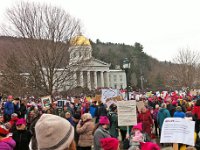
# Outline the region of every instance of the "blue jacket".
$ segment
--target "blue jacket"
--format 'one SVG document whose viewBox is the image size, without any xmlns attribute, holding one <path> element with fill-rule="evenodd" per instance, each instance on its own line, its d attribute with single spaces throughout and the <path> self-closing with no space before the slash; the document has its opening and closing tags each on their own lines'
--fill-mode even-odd
<svg viewBox="0 0 200 150">
<path fill-rule="evenodd" d="M 5 103 L 4 109 L 4 113 L 8 115 L 10 115 L 14 113 L 14 104 L 13 103 L 8 101 L 8 102 Z"/>
<path fill-rule="evenodd" d="M 165 108 L 161 108 L 158 113 L 157 120 L 161 130 L 162 128 L 163 123 L 165 119 L 165 118 L 170 117 L 171 117 L 169 111 Z"/>
<path fill-rule="evenodd" d="M 90 107 L 90 111 L 89 109 L 91 116 L 92 114 L 93 119 L 96 115 L 97 107 L 93 105 L 91 105 Z"/>
<path fill-rule="evenodd" d="M 177 111 L 174 113 L 174 117 L 184 118 L 185 117 L 185 113 L 183 112 Z"/>
</svg>

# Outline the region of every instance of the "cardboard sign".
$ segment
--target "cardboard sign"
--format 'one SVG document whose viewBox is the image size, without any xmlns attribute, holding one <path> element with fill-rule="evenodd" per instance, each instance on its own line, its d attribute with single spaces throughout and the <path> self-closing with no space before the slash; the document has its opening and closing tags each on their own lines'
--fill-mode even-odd
<svg viewBox="0 0 200 150">
<path fill-rule="evenodd" d="M 41 97 L 42 107 L 49 107 L 52 102 L 51 96 L 44 96 L 46 97 Z"/>
<path fill-rule="evenodd" d="M 188 145 L 194 146 L 194 131 L 195 123 L 194 121 L 190 121 L 182 118 L 166 118 L 163 123 L 161 136 L 160 143 L 180 143 Z"/>
<path fill-rule="evenodd" d="M 121 126 L 125 126 L 136 125 L 137 123 L 136 107 L 136 102 L 135 100 L 132 100 L 128 101 L 117 101 L 117 105 L 118 117 L 118 125 Z"/>
<path fill-rule="evenodd" d="M 107 99 L 114 97 L 117 97 L 119 95 L 119 91 L 116 89 L 102 89 L 102 95 L 101 100 L 104 104 L 105 103 Z"/>
<path fill-rule="evenodd" d="M 95 95 L 95 101 L 100 102 L 101 100 L 101 95 Z"/>
<path fill-rule="evenodd" d="M 192 96 L 196 96 L 197 95 L 197 91 L 195 90 L 192 91 L 191 89 L 190 93 Z"/>
</svg>

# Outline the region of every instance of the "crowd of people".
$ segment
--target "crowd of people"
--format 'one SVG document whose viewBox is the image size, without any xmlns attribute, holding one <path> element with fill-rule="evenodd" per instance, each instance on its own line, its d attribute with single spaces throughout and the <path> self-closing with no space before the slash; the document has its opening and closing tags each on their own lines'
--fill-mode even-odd
<svg viewBox="0 0 200 150">
<path fill-rule="evenodd" d="M 91 101 L 84 100 L 74 104 L 74 101 L 68 101 L 60 108 L 58 108 L 57 101 L 55 100 L 47 107 L 42 106 L 41 99 L 27 98 L 26 99 L 14 98 L 11 94 L 4 99 L 1 99 L 0 106 L 0 150 L 79 150 L 118 150 L 122 149 L 135 150 L 160 150 L 165 144 L 153 142 L 152 139 L 159 139 L 161 135 L 162 127 L 165 118 L 172 117 L 189 118 L 195 122 L 195 133 L 197 133 L 196 143 L 194 147 L 187 145 L 180 144 L 178 148 L 186 149 L 190 148 L 199 149 L 200 147 L 198 134 L 200 127 L 200 98 L 196 96 L 173 94 L 170 93 L 163 98 L 162 98 L 154 94 L 149 97 L 141 96 L 139 100 L 144 103 L 144 107 L 137 109 L 137 124 L 129 127 L 123 126 L 118 126 L 118 118 L 117 105 L 114 103 L 108 107 L 100 101 L 93 100 Z"/>
</svg>

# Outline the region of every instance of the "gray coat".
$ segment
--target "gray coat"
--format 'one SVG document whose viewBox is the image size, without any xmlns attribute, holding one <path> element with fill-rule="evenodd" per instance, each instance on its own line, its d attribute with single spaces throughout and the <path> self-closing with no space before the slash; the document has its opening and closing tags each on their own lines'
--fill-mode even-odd
<svg viewBox="0 0 200 150">
<path fill-rule="evenodd" d="M 100 150 L 101 148 L 100 140 L 103 138 L 106 138 L 111 137 L 109 131 L 105 129 L 101 126 L 99 126 L 96 130 L 94 134 L 94 150 Z"/>
</svg>

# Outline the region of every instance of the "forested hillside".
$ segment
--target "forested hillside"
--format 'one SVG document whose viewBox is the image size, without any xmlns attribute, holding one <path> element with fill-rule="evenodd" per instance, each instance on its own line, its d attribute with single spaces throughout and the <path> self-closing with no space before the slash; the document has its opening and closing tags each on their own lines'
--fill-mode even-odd
<svg viewBox="0 0 200 150">
<path fill-rule="evenodd" d="M 115 69 L 118 64 L 122 68 L 123 59 L 128 58 L 131 64 L 131 67 L 128 73 L 128 78 L 129 86 L 130 84 L 133 89 L 141 89 L 142 85 L 141 86 L 141 82 L 143 82 L 143 89 L 146 90 L 155 90 L 159 89 L 161 90 L 166 88 L 166 84 L 165 73 L 168 69 L 170 63 L 166 62 L 160 62 L 154 58 L 153 58 L 147 54 L 143 51 L 143 47 L 140 43 L 136 43 L 132 46 L 123 44 L 115 43 L 104 43 L 99 40 L 95 42 L 91 41 L 91 44 L 93 48 L 93 56 L 108 63 L 111 63 L 111 69 Z"/>
</svg>

